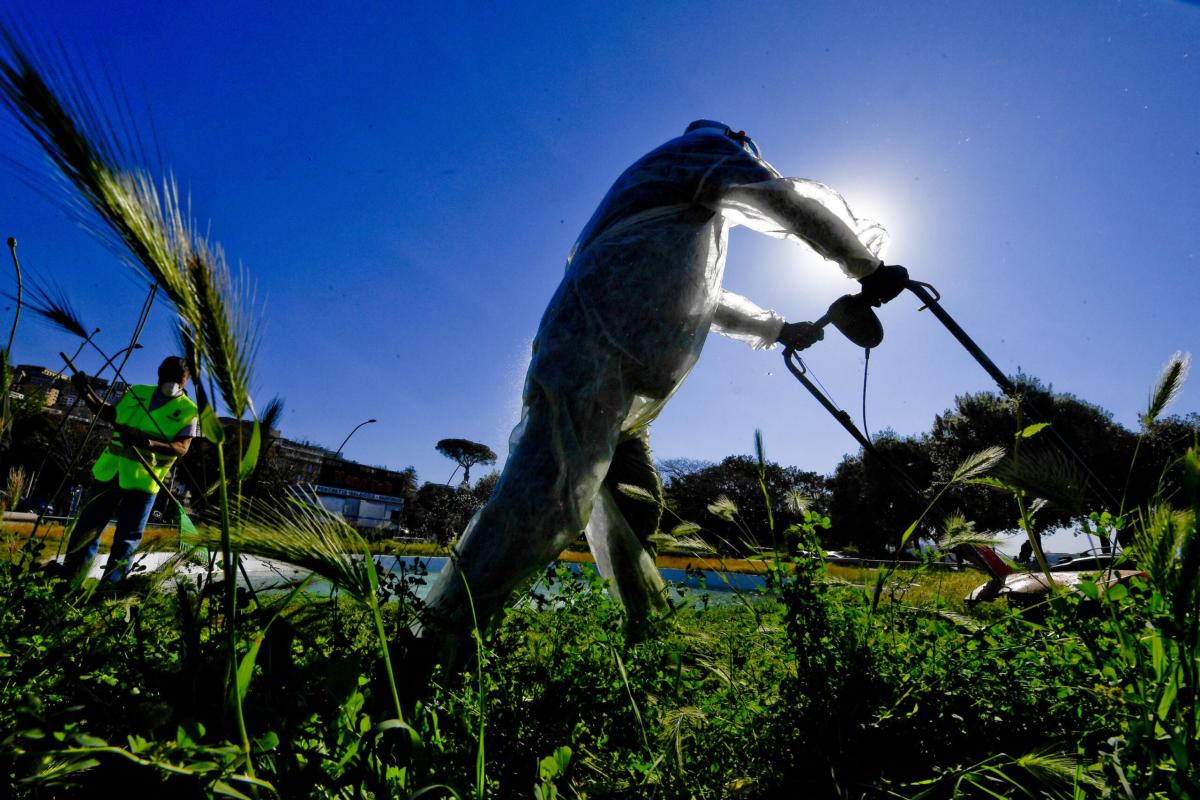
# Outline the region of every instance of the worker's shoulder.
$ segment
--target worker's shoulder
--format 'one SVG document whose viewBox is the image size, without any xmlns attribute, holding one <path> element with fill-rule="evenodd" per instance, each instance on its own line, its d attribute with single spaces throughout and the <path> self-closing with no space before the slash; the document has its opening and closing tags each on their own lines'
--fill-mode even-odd
<svg viewBox="0 0 1200 800">
<path fill-rule="evenodd" d="M 637 190 L 643 184 L 670 184 L 694 187 L 704 184 L 717 189 L 724 186 L 762 181 L 778 177 L 777 173 L 763 161 L 745 150 L 740 144 L 727 136 L 705 131 L 696 131 L 671 140 L 645 155 L 627 168 L 614 185 L 614 190 Z"/>
<path fill-rule="evenodd" d="M 173 419 L 186 421 L 198 416 L 199 411 L 196 402 L 186 394 L 182 394 L 166 400 L 162 400 L 160 395 L 157 399 L 161 402 L 153 403 L 154 408 L 168 408 L 168 415 Z M 151 385 L 150 390 L 155 390 L 158 388 Z"/>
<path fill-rule="evenodd" d="M 148 400 L 158 388 L 153 385 L 136 384 L 129 385 L 121 397 L 122 401 L 135 399 Z"/>
<path fill-rule="evenodd" d="M 638 159 L 633 166 L 665 161 L 690 163 L 705 162 L 715 163 L 725 159 L 743 157 L 749 160 L 754 160 L 738 143 L 728 137 L 715 132 L 695 131 L 667 141 Z"/>
</svg>

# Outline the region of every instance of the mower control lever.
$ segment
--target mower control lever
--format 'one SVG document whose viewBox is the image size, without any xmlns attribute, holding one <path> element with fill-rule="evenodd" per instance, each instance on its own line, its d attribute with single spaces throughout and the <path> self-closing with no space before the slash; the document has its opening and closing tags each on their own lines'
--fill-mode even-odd
<svg viewBox="0 0 1200 800">
<path fill-rule="evenodd" d="M 823 338 L 823 329 L 830 324 L 857 346 L 870 349 L 879 345 L 883 339 L 883 327 L 873 309 L 870 299 L 861 294 L 843 295 L 832 303 L 825 314 L 814 322 L 786 324 L 779 340 L 790 350 L 802 350 Z"/>
</svg>

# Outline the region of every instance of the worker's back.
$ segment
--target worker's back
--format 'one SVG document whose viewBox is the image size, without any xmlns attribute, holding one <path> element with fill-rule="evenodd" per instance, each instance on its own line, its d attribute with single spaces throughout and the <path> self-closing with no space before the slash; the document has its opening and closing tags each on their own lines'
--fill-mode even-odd
<svg viewBox="0 0 1200 800">
<path fill-rule="evenodd" d="M 722 189 L 730 185 L 770 180 L 780 176 L 768 165 L 751 155 L 737 141 L 711 128 L 706 128 L 672 139 L 639 159 L 618 177 L 581 233 L 572 252 L 575 257 L 608 229 L 654 210 L 715 201 Z"/>
</svg>

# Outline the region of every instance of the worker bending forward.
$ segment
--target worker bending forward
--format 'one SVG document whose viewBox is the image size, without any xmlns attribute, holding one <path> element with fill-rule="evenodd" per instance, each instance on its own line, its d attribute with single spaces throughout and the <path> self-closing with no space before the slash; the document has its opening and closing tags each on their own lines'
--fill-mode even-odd
<svg viewBox="0 0 1200 800">
<path fill-rule="evenodd" d="M 427 615 L 417 629 L 445 663 L 453 663 L 474 618 L 485 627 L 512 590 L 548 564 L 584 530 L 601 573 L 610 580 L 635 632 L 653 610 L 665 607 L 664 588 L 647 538 L 656 531 L 661 511 L 662 485 L 649 457 L 648 426 L 695 364 L 710 328 L 763 349 L 775 343 L 804 347 L 819 338 L 807 323 L 786 324 L 780 316 L 722 288 L 729 225 L 740 224 L 769 235 L 797 240 L 839 265 L 848 277 L 863 280 L 864 291 L 888 300 L 900 291 L 908 275 L 902 267 L 883 267 L 878 255 L 888 237 L 879 225 L 855 219 L 840 196 L 821 184 L 783 177 L 761 158 L 752 139 L 716 121 L 700 120 L 632 165 L 620 176 L 582 232 L 567 261 L 567 270 L 541 321 L 524 387 L 522 418 L 511 435 L 509 457 L 490 500 L 472 520 L 429 594 Z M 661 502 L 657 505 L 631 498 L 617 488 L 621 483 L 639 487 Z"/>
</svg>

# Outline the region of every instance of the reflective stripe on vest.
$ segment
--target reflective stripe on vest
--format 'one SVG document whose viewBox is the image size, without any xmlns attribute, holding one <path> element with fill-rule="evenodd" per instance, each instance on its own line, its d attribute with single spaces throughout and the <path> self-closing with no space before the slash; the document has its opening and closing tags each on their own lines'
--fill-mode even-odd
<svg viewBox="0 0 1200 800">
<path fill-rule="evenodd" d="M 185 395 L 174 398 L 151 410 L 150 404 L 157 387 L 149 385 L 137 385 L 129 387 L 115 407 L 117 425 L 139 430 L 157 441 L 171 442 L 192 423 L 198 413 L 195 403 Z M 175 460 L 175 456 L 158 454 L 140 448 L 136 450 L 153 472 L 153 476 L 134 455 L 123 455 L 128 450 L 121 445 L 119 427 L 113 434 L 111 442 L 94 464 L 92 474 L 97 481 L 107 481 L 118 476 L 120 487 L 156 494 L 159 489 L 159 481 L 163 480 Z"/>
</svg>

